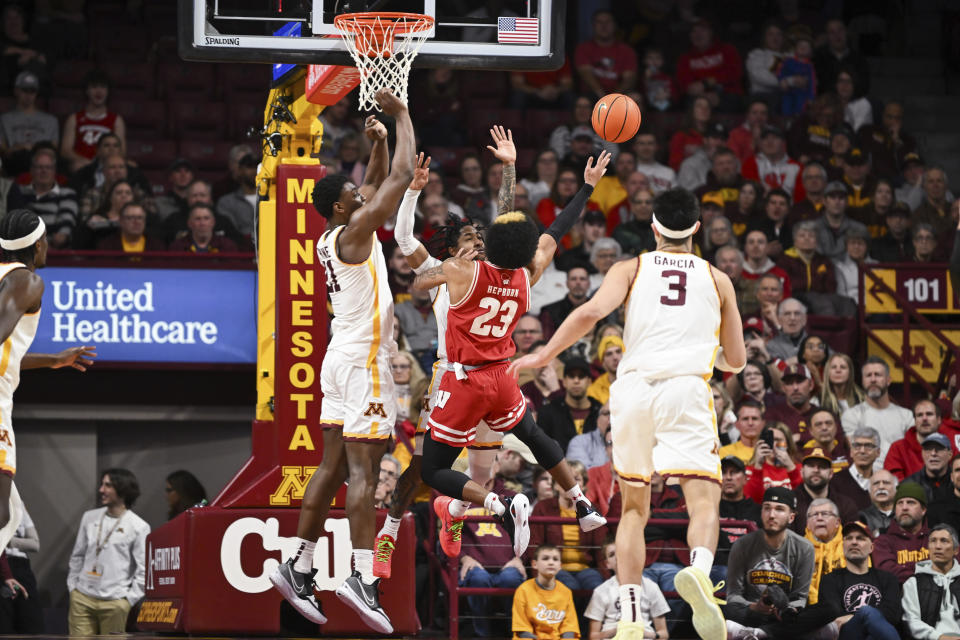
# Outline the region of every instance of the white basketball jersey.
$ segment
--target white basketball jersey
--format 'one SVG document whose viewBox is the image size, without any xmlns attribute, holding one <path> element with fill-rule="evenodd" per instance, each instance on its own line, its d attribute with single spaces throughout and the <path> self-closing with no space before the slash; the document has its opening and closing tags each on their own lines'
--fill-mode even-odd
<svg viewBox="0 0 960 640">
<path fill-rule="evenodd" d="M 40 309 L 33 313 L 25 313 L 20 319 L 7 339 L 0 348 L 0 410 L 4 419 L 9 420 L 11 415 L 12 409 L 13 394 L 19 384 L 21 360 L 28 350 L 34 339 L 38 327 L 40 316 Z M 0 281 L 15 269 L 26 267 L 21 263 L 0 263 Z"/>
<path fill-rule="evenodd" d="M 445 339 L 447 324 L 447 316 L 450 304 L 449 291 L 445 283 L 431 289 L 430 294 L 432 301 L 432 306 L 438 329 L 438 336 L 437 357 L 441 365 L 445 365 L 447 362 Z M 421 270 L 429 269 L 443 264 L 439 259 L 429 256 L 421 266 Z"/>
<path fill-rule="evenodd" d="M 721 320 L 719 292 L 708 262 L 692 254 L 655 251 L 638 256 L 638 271 L 627 300 L 624 334 L 625 352 L 618 369 L 618 376 L 635 370 L 645 379 L 660 379 L 685 375 L 711 376 L 719 343 L 719 333 Z"/>
<path fill-rule="evenodd" d="M 333 230 L 325 232 L 319 240 L 317 250 L 319 259 L 326 271 L 327 287 L 333 310 L 334 318 L 331 324 L 332 336 L 327 351 L 335 351 L 355 360 L 357 364 L 369 366 L 377 356 L 390 356 L 396 352 L 396 344 L 393 338 L 394 322 L 393 298 L 389 286 L 386 264 L 381 245 L 374 233 L 372 250 L 368 258 L 361 263 L 353 264 L 343 262 L 337 255 L 337 237 L 345 227 L 341 226 Z"/>
</svg>

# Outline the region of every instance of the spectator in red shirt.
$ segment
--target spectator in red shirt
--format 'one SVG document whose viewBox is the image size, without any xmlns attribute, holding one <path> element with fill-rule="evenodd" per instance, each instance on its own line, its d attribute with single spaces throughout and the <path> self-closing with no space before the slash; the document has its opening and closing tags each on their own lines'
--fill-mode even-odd
<svg viewBox="0 0 960 640">
<path fill-rule="evenodd" d="M 751 156 L 755 155 L 762 132 L 768 123 L 769 113 L 769 108 L 766 102 L 760 98 L 753 98 L 748 102 L 746 117 L 743 123 L 732 130 L 729 135 L 726 146 L 735 152 L 742 166 Z"/>
<path fill-rule="evenodd" d="M 742 79 L 743 67 L 741 58 L 735 47 L 727 43 L 715 41 L 712 26 L 705 20 L 701 19 L 694 23 L 690 33 L 692 48 L 682 55 L 677 64 L 677 76 L 679 93 L 690 98 L 701 96 L 707 97 L 711 105 L 721 111 L 734 111 L 739 108 L 743 91 Z"/>
<path fill-rule="evenodd" d="M 60 147 L 64 159 L 68 161 L 71 171 L 75 171 L 89 164 L 97 154 L 97 143 L 102 135 L 109 132 L 116 134 L 121 142 L 121 151 L 126 152 L 125 122 L 121 116 L 109 110 L 107 106 L 110 88 L 110 80 L 103 71 L 94 70 L 88 73 L 84 81 L 86 103 L 83 110 L 68 116 L 64 123 L 62 140 Z"/>
<path fill-rule="evenodd" d="M 613 92 L 626 93 L 635 87 L 637 76 L 637 62 L 636 55 L 632 48 L 616 40 L 616 26 L 612 12 L 602 8 L 593 14 L 593 38 L 578 45 L 575 51 L 574 58 L 577 72 L 583 87 L 598 98 Z"/>
<path fill-rule="evenodd" d="M 560 69 L 552 71 L 528 72 L 515 72 L 511 74 L 510 79 L 512 91 L 510 101 L 513 108 L 523 109 L 527 108 L 568 109 L 573 105 L 573 79 L 569 60 L 565 60 L 563 65 Z"/>
<path fill-rule="evenodd" d="M 704 97 L 696 97 L 691 103 L 687 111 L 683 127 L 672 136 L 670 141 L 668 165 L 674 170 L 678 170 L 684 159 L 692 155 L 702 146 L 705 132 L 712 116 L 712 108 L 708 99 Z"/>
<path fill-rule="evenodd" d="M 922 443 L 926 437 L 938 431 L 941 423 L 941 412 L 939 406 L 931 400 L 923 399 L 916 403 L 913 410 L 916 424 L 908 429 L 904 437 L 891 445 L 884 462 L 884 468 L 891 472 L 901 481 L 923 468 Z"/>
<path fill-rule="evenodd" d="M 742 277 L 747 280 L 758 280 L 768 274 L 775 275 L 781 281 L 783 297 L 791 297 L 790 279 L 787 273 L 770 259 L 767 253 L 767 238 L 764 231 L 757 229 L 748 232 L 745 237 L 744 244 L 744 260 Z"/>
<path fill-rule="evenodd" d="M 750 465 L 748 480 L 743 490 L 744 496 L 753 500 L 759 504 L 766 490 L 772 487 L 785 487 L 791 490 L 796 489 L 802 482 L 798 450 L 789 428 L 784 423 L 776 422 L 764 428 L 757 442 Z M 773 448 L 767 443 L 770 438 L 773 442 Z"/>
<path fill-rule="evenodd" d="M 786 151 L 786 138 L 782 130 L 773 126 L 769 126 L 763 131 L 759 147 L 759 151 L 756 155 L 745 162 L 741 172 L 744 178 L 760 181 L 772 188 L 783 188 L 795 202 L 805 199 L 805 194 L 800 176 L 802 165 L 796 161 L 788 157 Z"/>
</svg>

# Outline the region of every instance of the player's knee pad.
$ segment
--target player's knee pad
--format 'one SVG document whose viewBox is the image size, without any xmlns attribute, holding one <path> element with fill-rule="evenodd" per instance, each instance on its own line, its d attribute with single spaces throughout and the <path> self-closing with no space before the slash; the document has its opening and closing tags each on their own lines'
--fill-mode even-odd
<svg viewBox="0 0 960 640">
<path fill-rule="evenodd" d="M 559 444 L 545 433 L 536 423 L 528 411 L 523 418 L 511 432 L 519 439 L 528 446 L 540 465 L 546 469 L 551 469 L 561 462 L 565 455 Z"/>
</svg>

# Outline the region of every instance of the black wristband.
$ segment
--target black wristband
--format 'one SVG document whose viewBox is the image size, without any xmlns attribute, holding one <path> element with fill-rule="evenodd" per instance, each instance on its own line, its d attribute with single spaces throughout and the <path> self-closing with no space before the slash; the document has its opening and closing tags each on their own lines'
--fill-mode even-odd
<svg viewBox="0 0 960 640">
<path fill-rule="evenodd" d="M 578 192 L 571 200 L 546 230 L 545 233 L 553 237 L 559 243 L 561 238 L 567 234 L 579 218 L 580 214 L 593 192 L 594 187 L 588 184 L 584 184 Z"/>
</svg>

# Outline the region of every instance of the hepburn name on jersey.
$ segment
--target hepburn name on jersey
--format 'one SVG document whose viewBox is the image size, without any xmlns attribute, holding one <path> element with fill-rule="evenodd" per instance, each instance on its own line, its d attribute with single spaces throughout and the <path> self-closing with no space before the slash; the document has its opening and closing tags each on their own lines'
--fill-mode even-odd
<svg viewBox="0 0 960 640">
<path fill-rule="evenodd" d="M 500 287 L 490 285 L 487 289 L 487 294 L 503 297 L 518 297 L 520 291 L 518 288 Z"/>
<path fill-rule="evenodd" d="M 692 258 L 685 256 L 668 257 L 660 254 L 654 254 L 654 264 L 660 266 L 668 266 L 678 268 L 689 269 L 694 267 L 695 263 Z"/>
</svg>

